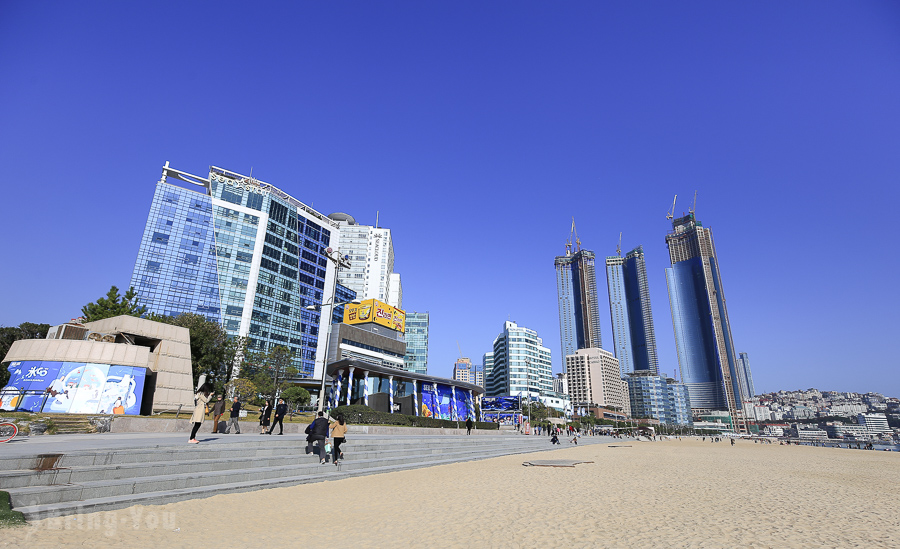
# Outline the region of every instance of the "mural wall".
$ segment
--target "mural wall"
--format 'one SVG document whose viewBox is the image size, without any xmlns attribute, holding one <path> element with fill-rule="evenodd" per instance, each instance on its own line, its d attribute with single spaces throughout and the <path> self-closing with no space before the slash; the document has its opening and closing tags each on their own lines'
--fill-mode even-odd
<svg viewBox="0 0 900 549">
<path fill-rule="evenodd" d="M 0 410 L 54 413 L 102 414 L 139 414 L 147 370 L 146 368 L 105 364 L 40 361 L 22 361 L 9 363 L 10 381 L 0 392 Z"/>
</svg>

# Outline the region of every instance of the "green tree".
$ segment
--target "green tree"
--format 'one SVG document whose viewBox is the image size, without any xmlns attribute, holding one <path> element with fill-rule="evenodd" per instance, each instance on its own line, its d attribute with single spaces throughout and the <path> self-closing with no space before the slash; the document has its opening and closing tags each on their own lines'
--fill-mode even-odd
<svg viewBox="0 0 900 549">
<path fill-rule="evenodd" d="M 247 401 L 256 398 L 259 392 L 256 386 L 251 380 L 243 378 L 234 378 L 227 384 L 226 389 L 230 395 L 237 396 L 240 401 Z"/>
<path fill-rule="evenodd" d="M 170 317 L 153 314 L 149 315 L 149 319 L 189 329 L 193 377 L 193 381 L 195 386 L 201 374 L 205 374 L 217 393 L 224 391 L 225 387 L 231 379 L 235 362 L 240 355 L 244 352 L 246 344 L 244 338 L 234 337 L 229 337 L 223 326 L 217 322 L 211 321 L 202 315 L 191 313 L 183 313 L 175 317 Z"/>
<path fill-rule="evenodd" d="M 147 313 L 146 307 L 138 305 L 137 295 L 132 286 L 123 296 L 119 296 L 119 289 L 113 285 L 105 297 L 100 298 L 95 302 L 85 305 L 81 310 L 85 322 L 91 322 L 122 315 L 142 317 Z"/>
<path fill-rule="evenodd" d="M 309 404 L 311 398 L 309 392 L 304 388 L 297 386 L 292 386 L 285 388 L 281 395 L 281 396 L 292 408 L 296 406 L 305 406 Z"/>
<path fill-rule="evenodd" d="M 44 339 L 50 327 L 48 324 L 38 324 L 26 322 L 16 327 L 0 327 L 0 363 L 4 360 L 13 342 L 24 339 Z M 9 379 L 10 375 L 7 367 L 0 367 L 0 387 L 5 386 Z"/>
<path fill-rule="evenodd" d="M 283 346 L 275 346 L 267 352 L 246 353 L 241 372 L 246 372 L 251 380 L 255 383 L 261 394 L 268 396 L 273 401 L 288 385 L 287 380 L 297 374 L 298 370 L 293 367 L 294 352 Z"/>
</svg>

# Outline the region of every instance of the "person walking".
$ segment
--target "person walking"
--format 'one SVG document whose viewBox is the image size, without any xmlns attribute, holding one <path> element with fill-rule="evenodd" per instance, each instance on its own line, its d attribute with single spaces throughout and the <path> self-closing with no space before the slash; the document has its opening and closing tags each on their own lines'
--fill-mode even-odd
<svg viewBox="0 0 900 549">
<path fill-rule="evenodd" d="M 213 428 L 212 433 L 217 433 L 220 420 L 223 415 L 224 415 L 226 407 L 226 403 L 223 398 L 223 395 L 218 395 L 217 400 L 213 407 L 213 412 L 214 424 Z"/>
<path fill-rule="evenodd" d="M 239 418 L 240 416 L 241 405 L 239 401 L 238 396 L 234 396 L 233 401 L 230 412 L 229 422 L 225 432 L 226 434 L 230 434 L 231 428 L 234 427 L 236 434 L 240 434 Z"/>
<path fill-rule="evenodd" d="M 343 454 L 340 450 L 340 446 L 344 443 L 346 439 L 345 437 L 347 430 L 344 417 L 342 414 L 338 414 L 336 420 L 329 425 L 333 439 L 332 450 L 332 462 L 336 465 L 343 460 Z"/>
<path fill-rule="evenodd" d="M 196 439 L 196 435 L 201 425 L 206 414 L 206 404 L 210 401 L 212 390 L 208 383 L 203 383 L 195 395 L 195 407 L 191 419 L 193 426 L 190 437 L 189 443 L 196 444 L 200 443 Z"/>
<path fill-rule="evenodd" d="M 269 400 L 266 400 L 264 405 L 260 409 L 260 417 L 259 417 L 261 432 L 260 430 L 260 434 L 266 434 L 268 428 L 270 424 L 271 419 L 272 407 Z"/>
<path fill-rule="evenodd" d="M 308 448 L 311 447 L 312 443 L 317 442 L 317 448 L 316 452 L 320 459 L 320 464 L 326 464 L 326 459 L 324 449 L 324 442 L 327 438 L 329 425 L 322 412 L 318 412 L 318 417 L 307 427 L 305 431 L 307 435 Z"/>
<path fill-rule="evenodd" d="M 283 435 L 283 419 L 287 412 L 287 406 L 285 403 L 283 398 L 279 398 L 278 403 L 275 409 L 274 419 L 268 433 L 270 436 L 273 433 L 275 425 L 278 424 L 280 429 L 279 435 Z"/>
<path fill-rule="evenodd" d="M 465 424 L 467 431 L 467 435 L 471 435 L 473 424 L 471 417 L 470 417 L 466 420 Z"/>
</svg>

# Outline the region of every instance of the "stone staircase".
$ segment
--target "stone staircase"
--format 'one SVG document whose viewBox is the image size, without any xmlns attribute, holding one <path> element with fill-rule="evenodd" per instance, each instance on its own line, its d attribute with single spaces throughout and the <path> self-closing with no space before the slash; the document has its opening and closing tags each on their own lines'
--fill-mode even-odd
<svg viewBox="0 0 900 549">
<path fill-rule="evenodd" d="M 229 439 L 224 443 L 87 450 L 62 453 L 0 457 L 0 490 L 9 492 L 14 510 L 22 512 L 28 520 L 124 508 L 134 505 L 160 504 L 221 494 L 322 481 L 521 453 L 552 450 L 547 437 L 523 436 L 403 436 L 356 435 L 341 447 L 347 458 L 337 466 L 330 463 L 321 466 L 317 454 L 306 454 L 306 442 L 299 438 Z M 597 437 L 583 442 L 609 442 L 604 438 Z"/>
<path fill-rule="evenodd" d="M 61 417 L 52 419 L 52 423 L 55 428 L 55 434 L 72 434 L 93 433 L 98 432 L 96 428 L 87 418 L 79 417 L 70 417 L 61 416 Z"/>
</svg>

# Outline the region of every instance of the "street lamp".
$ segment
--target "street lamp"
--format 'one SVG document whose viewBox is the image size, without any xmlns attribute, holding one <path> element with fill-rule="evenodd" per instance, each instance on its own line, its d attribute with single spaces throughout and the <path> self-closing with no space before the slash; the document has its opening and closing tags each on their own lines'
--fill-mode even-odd
<svg viewBox="0 0 900 549">
<path fill-rule="evenodd" d="M 331 333 L 332 319 L 328 318 L 328 327 L 323 360 L 323 369 L 321 377 L 321 381 L 319 397 L 317 405 L 317 411 L 324 411 L 325 379 L 325 369 L 327 362 L 330 340 Z M 331 308 L 329 312 L 329 317 L 333 316 L 333 312 L 335 307 L 346 305 L 352 303 L 359 303 L 359 300 L 337 303 L 333 303 L 334 299 L 332 298 L 331 303 L 327 303 L 320 306 L 314 305 L 310 305 L 304 308 L 313 311 L 320 311 L 323 306 L 331 304 Z"/>
<path fill-rule="evenodd" d="M 341 256 L 339 252 L 329 247 L 325 251 L 325 256 L 335 265 L 334 276 L 334 281 L 330 307 L 327 319 L 328 325 L 325 350 L 323 358 L 323 367 L 321 375 L 321 383 L 317 409 L 321 413 L 324 409 L 325 379 L 325 371 L 327 363 L 328 353 L 331 333 L 332 319 L 334 307 L 355 302 L 334 303 L 339 269 L 343 267 L 350 268 L 349 255 Z M 306 307 L 307 310 L 321 310 L 326 304 L 320 306 L 312 305 Z"/>
</svg>

